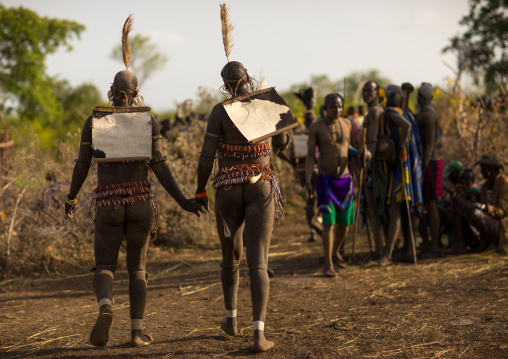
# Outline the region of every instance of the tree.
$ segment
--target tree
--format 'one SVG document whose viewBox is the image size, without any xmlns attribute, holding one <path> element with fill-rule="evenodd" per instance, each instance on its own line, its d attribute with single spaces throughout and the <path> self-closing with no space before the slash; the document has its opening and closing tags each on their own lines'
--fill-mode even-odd
<svg viewBox="0 0 508 359">
<path fill-rule="evenodd" d="M 508 69 L 508 55 L 506 49 L 508 45 L 508 0 L 470 0 L 470 12 L 460 20 L 459 24 L 467 26 L 466 32 L 450 39 L 450 44 L 441 51 L 446 52 L 457 52 L 458 73 L 466 72 L 471 74 L 476 84 L 480 81 L 481 74 L 488 91 L 496 88 L 501 84 L 506 84 Z"/>
<path fill-rule="evenodd" d="M 326 95 L 333 92 L 337 92 L 342 95 L 344 91 L 344 79 L 332 80 L 325 74 L 321 75 L 312 75 L 309 83 L 301 83 L 292 85 L 288 91 L 281 92 L 280 94 L 288 105 L 296 115 L 304 113 L 305 109 L 300 100 L 293 94 L 299 90 L 310 87 L 314 88 L 317 93 L 317 103 L 314 111 L 318 116 L 318 111 L 323 102 Z M 361 88 L 366 80 L 375 80 L 380 86 L 385 87 L 390 83 L 389 79 L 382 76 L 377 69 L 372 69 L 364 72 L 353 72 L 346 76 L 347 80 L 346 106 L 353 105 L 358 105 L 361 101 Z"/>
<path fill-rule="evenodd" d="M 59 104 L 61 104 L 63 108 L 63 112 L 59 124 L 62 133 L 64 134 L 77 128 L 82 128 L 85 121 L 91 113 L 91 107 L 101 104 L 103 100 L 98 89 L 94 84 L 88 83 L 81 84 L 74 88 L 70 86 L 68 82 L 64 80 L 59 82 L 54 88 Z"/>
<path fill-rule="evenodd" d="M 0 108 L 4 108 L 7 101 L 11 101 L 17 104 L 19 115 L 30 120 L 38 119 L 49 125 L 58 116 L 60 108 L 53 90 L 54 81 L 46 73 L 45 59 L 47 55 L 53 53 L 63 45 L 71 51 L 70 40 L 75 36 L 79 38 L 80 33 L 86 28 L 82 25 L 72 21 L 41 17 L 31 10 L 22 7 L 16 8 L 7 8 L 0 3 L 0 100 L 3 101 Z"/>
<path fill-rule="evenodd" d="M 136 75 L 140 88 L 142 83 L 152 76 L 154 72 L 160 70 L 168 60 L 167 56 L 159 52 L 156 44 L 150 43 L 149 37 L 147 37 L 137 34 L 129 39 L 131 57 L 130 66 L 132 68 L 132 72 Z M 119 45 L 112 50 L 111 58 L 123 62 L 122 47 L 123 46 Z"/>
</svg>

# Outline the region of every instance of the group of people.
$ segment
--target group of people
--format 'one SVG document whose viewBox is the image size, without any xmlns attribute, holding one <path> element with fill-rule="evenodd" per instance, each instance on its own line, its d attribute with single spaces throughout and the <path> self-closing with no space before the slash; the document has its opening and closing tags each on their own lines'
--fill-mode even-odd
<svg viewBox="0 0 508 359">
<path fill-rule="evenodd" d="M 307 109 L 304 131 L 308 137 L 308 149 L 305 159 L 305 188 L 307 195 L 306 212 L 312 239 L 315 232 L 314 195 L 317 191 L 317 200 L 323 223 L 322 238 L 325 262 L 324 276 L 337 276 L 334 266 L 344 267 L 346 263 L 339 251 L 348 231 L 348 226 L 359 220 L 353 213 L 353 194 L 363 199 L 356 204 L 364 215 L 360 220 L 370 223 L 375 243 L 375 257 L 370 263 L 376 266 L 391 265 L 393 261 L 416 262 L 416 258 L 427 258 L 451 254 L 498 249 L 502 252 L 508 252 L 505 231 L 508 219 L 508 196 L 507 177 L 499 172 L 504 168 L 495 154 L 486 154 L 474 165 L 479 165 L 485 181 L 480 189 L 475 185 L 473 169 L 463 169 L 457 160 L 449 163 L 443 175 L 443 163 L 439 153 L 440 128 L 439 117 L 431 103 L 434 91 L 430 83 L 422 83 L 417 92 L 418 111 L 415 116 L 408 107 L 409 96 L 414 90 L 412 85 L 405 83 L 401 86 L 391 85 L 382 90 L 375 81 L 366 81 L 362 89 L 363 99 L 368 108 L 360 127 L 353 106 L 348 107 L 347 118 L 340 118 L 344 100 L 338 93 L 325 96 L 321 120 L 312 115 L 308 99 L 312 89 L 302 90 L 296 94 L 304 103 Z M 403 245 L 398 249 L 396 258 L 392 258 L 399 234 L 404 238 Z M 423 241 L 417 249 L 415 239 L 417 232 Z M 290 162 L 296 163 L 303 157 L 299 157 Z M 353 191 L 353 182 L 358 188 Z"/>
<path fill-rule="evenodd" d="M 182 209 L 198 216 L 209 213 L 207 186 L 216 162 L 217 170 L 213 175 L 216 223 L 222 250 L 221 277 L 226 318 L 219 325 L 227 335 L 237 335 L 237 295 L 239 284 L 239 267 L 244 245 L 246 246 L 252 304 L 253 336 L 254 349 L 259 352 L 269 350 L 275 344 L 265 338 L 264 329 L 269 293 L 268 253 L 273 225 L 284 218 L 278 175 L 271 166 L 272 154 L 282 153 L 290 144 L 289 127 L 283 127 L 264 135 L 257 141 L 250 141 L 232 118 L 245 106 L 265 106 L 264 101 L 253 100 L 254 81 L 241 63 L 230 60 L 222 69 L 223 91 L 229 100 L 215 105 L 209 117 L 198 165 L 196 190 L 193 198 L 186 198 L 175 181 L 162 151 L 161 126 L 148 107 L 143 107 L 136 76 L 129 69 L 128 34 L 132 27 L 132 17 L 124 23 L 122 39 L 126 69 L 117 73 L 108 95 L 112 106 L 96 107 L 84 125 L 65 206 L 65 215 L 72 220 L 77 206 L 77 196 L 92 166 L 97 165 L 98 187 L 94 190 L 91 207 L 95 224 L 93 283 L 98 305 L 99 313 L 90 335 L 90 342 L 96 346 L 107 346 L 113 315 L 113 283 L 121 244 L 125 239 L 129 289 L 131 328 L 131 346 L 138 347 L 150 344 L 154 339 L 143 332 L 147 287 L 146 256 L 151 232 L 155 230 L 158 215 L 149 177 L 152 172 Z M 355 157 L 360 177 L 356 180 L 365 196 L 365 211 L 373 229 L 376 244 L 377 266 L 390 264 L 395 241 L 401 224 L 410 239 L 418 219 L 426 218 L 431 232 L 430 249 L 439 248 L 441 180 L 442 164 L 438 154 L 439 122 L 432 105 L 432 86 L 423 83 L 417 93 L 420 110 L 415 119 L 404 105 L 408 95 L 401 87 L 390 85 L 386 90 L 386 109 L 380 103 L 379 85 L 369 80 L 363 88 L 363 99 L 369 107 L 360 130 L 353 120 L 341 117 L 344 101 L 340 94 L 332 93 L 326 96 L 321 118 L 317 120 L 311 111 L 316 98 L 311 94 L 306 115 L 307 149 L 297 165 L 307 201 L 307 217 L 313 232 L 322 236 L 325 266 L 323 274 L 328 277 L 338 276 L 333 265 L 345 266 L 345 262 L 338 251 L 351 225 L 355 222 L 353 176 L 350 170 L 351 159 Z M 480 192 L 480 201 L 474 201 L 469 182 L 461 190 L 457 184 L 451 208 L 442 218 L 450 218 L 449 224 L 455 229 L 457 251 L 462 252 L 472 245 L 459 223 L 474 224 L 480 232 L 489 234 L 489 247 L 505 242 L 505 225 L 499 221 L 506 219 L 508 179 L 498 171 L 503 167 L 494 155 L 485 155 L 479 162 L 486 181 Z M 313 222 L 314 194 L 322 217 L 322 229 Z M 284 101 L 275 100 L 262 111 L 280 111 Z M 355 125 L 359 132 L 357 149 L 352 146 L 352 129 Z M 277 121 L 293 116 L 283 110 L 274 114 Z M 385 232 L 386 244 L 381 236 Z"/>
</svg>

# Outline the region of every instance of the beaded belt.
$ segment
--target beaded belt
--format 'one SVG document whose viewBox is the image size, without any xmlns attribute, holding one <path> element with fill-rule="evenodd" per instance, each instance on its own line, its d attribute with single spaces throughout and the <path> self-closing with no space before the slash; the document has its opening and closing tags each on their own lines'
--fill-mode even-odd
<svg viewBox="0 0 508 359">
<path fill-rule="evenodd" d="M 95 224 L 96 209 L 97 207 L 106 206 L 113 206 L 117 208 L 122 205 L 131 204 L 136 202 L 149 200 L 151 201 L 153 216 L 153 222 L 151 231 L 155 242 L 157 239 L 158 217 L 158 209 L 157 205 L 153 199 L 154 196 L 151 190 L 152 183 L 147 180 L 141 180 L 139 181 L 127 182 L 115 184 L 110 184 L 99 186 L 93 191 L 93 195 L 89 213 Z M 126 197 L 112 199 L 110 198 L 119 196 L 124 196 Z"/>
<path fill-rule="evenodd" d="M 258 145 L 235 145 L 225 144 L 221 142 L 219 145 L 219 156 L 222 158 L 227 157 L 231 157 L 244 160 L 245 159 L 250 159 L 259 157 L 263 156 L 267 156 L 271 154 L 271 148 L 270 143 L 265 143 Z"/>
<path fill-rule="evenodd" d="M 224 187 L 228 187 L 235 184 L 240 184 L 249 182 L 254 183 L 260 179 L 269 180 L 271 184 L 273 197 L 275 204 L 274 218 L 276 223 L 280 223 L 284 218 L 284 213 L 282 205 L 284 201 L 278 182 L 276 173 L 268 165 L 258 164 L 240 164 L 220 168 L 214 178 L 213 187 L 216 189 Z"/>
<path fill-rule="evenodd" d="M 144 201 L 152 198 L 153 196 L 151 189 L 151 181 L 142 180 L 141 181 L 127 182 L 116 184 L 110 184 L 97 187 L 94 191 L 94 194 L 92 200 L 98 206 L 113 206 L 118 207 L 125 204 L 131 204 L 140 201 Z M 125 196 L 125 197 L 114 199 L 110 198 L 118 196 Z"/>
</svg>

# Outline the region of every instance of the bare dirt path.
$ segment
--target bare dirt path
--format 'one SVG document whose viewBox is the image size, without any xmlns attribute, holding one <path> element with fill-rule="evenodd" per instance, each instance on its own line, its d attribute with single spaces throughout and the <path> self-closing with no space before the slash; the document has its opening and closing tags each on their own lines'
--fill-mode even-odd
<svg viewBox="0 0 508 359">
<path fill-rule="evenodd" d="M 130 334 L 127 276 L 123 267 L 116 276 L 115 315 L 108 348 L 97 348 L 89 344 L 88 336 L 96 318 L 97 306 L 92 287 L 90 271 L 69 277 L 37 278 L 13 278 L 0 282 L 0 358 L 244 358 L 248 357 L 271 358 L 508 358 L 508 258 L 493 254 L 479 254 L 422 261 L 418 265 L 398 264 L 384 269 L 366 266 L 369 252 L 365 232 L 361 230 L 356 259 L 335 278 L 324 278 L 317 259 L 321 254 L 321 243 L 308 243 L 302 208 L 292 208 L 282 225 L 275 228 L 270 255 L 270 267 L 276 272 L 271 281 L 271 292 L 266 328 L 267 337 L 276 343 L 274 350 L 259 354 L 253 353 L 250 296 L 246 266 L 241 268 L 241 285 L 239 295 L 239 337 L 226 337 L 218 327 L 224 314 L 219 274 L 220 250 L 184 250 L 173 253 L 151 246 L 149 267 L 150 275 L 145 331 L 154 336 L 155 343 L 139 350 L 127 347 Z M 351 234 L 346 245 L 346 255 L 351 252 Z"/>
</svg>

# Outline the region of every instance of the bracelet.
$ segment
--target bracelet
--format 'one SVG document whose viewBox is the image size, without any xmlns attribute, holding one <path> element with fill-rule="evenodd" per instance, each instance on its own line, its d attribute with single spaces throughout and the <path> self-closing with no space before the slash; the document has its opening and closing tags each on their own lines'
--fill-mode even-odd
<svg viewBox="0 0 508 359">
<path fill-rule="evenodd" d="M 66 203 L 71 206 L 75 205 L 76 203 L 77 205 L 78 200 L 76 198 L 72 200 L 68 198 L 68 194 L 66 197 Z"/>
<path fill-rule="evenodd" d="M 208 154 L 203 152 L 198 152 L 202 155 L 210 158 L 214 158 L 215 160 L 216 156 Z"/>
<path fill-rule="evenodd" d="M 205 191 L 201 193 L 197 193 L 195 194 L 195 198 L 201 198 L 207 196 L 207 192 L 205 189 Z"/>
<path fill-rule="evenodd" d="M 280 151 L 284 151 L 288 146 L 290 141 L 290 137 L 289 134 L 286 134 L 286 141 L 285 143 L 281 145 L 277 145 L 272 143 L 272 147 L 273 146 L 275 150 Z"/>
<path fill-rule="evenodd" d="M 89 167 L 94 166 L 95 164 L 91 162 L 90 163 L 82 162 L 77 159 L 74 159 L 74 162 L 78 165 Z"/>
</svg>

